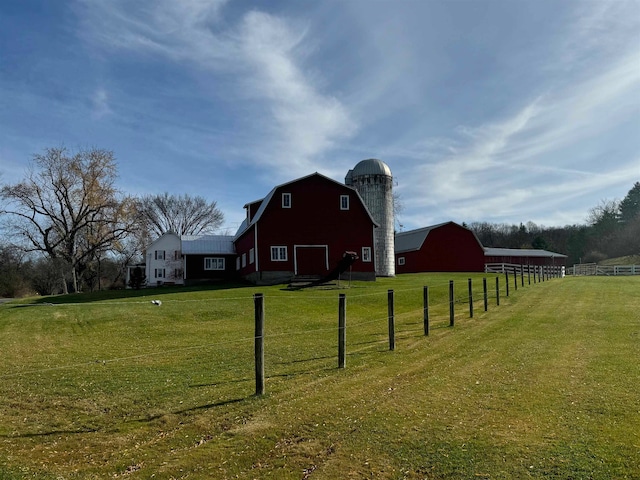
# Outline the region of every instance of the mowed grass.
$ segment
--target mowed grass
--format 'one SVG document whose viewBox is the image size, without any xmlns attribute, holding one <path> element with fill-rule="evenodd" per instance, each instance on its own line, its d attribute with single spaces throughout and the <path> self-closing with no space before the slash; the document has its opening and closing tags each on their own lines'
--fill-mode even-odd
<svg viewBox="0 0 640 480">
<path fill-rule="evenodd" d="M 36 299 L 56 305 L 19 306 L 15 303 L 0 306 L 0 478 L 88 479 L 125 478 L 424 479 L 516 478 L 605 479 L 640 478 L 640 277 L 554 279 L 540 283 L 511 285 L 508 299 L 501 275 L 500 306 L 496 306 L 495 277 L 487 275 L 490 296 L 488 312 L 483 309 L 482 275 L 424 274 L 312 290 L 286 291 L 283 287 L 211 289 L 164 289 Z M 265 293 L 265 357 L 266 395 L 255 397 L 253 293 Z M 338 293 L 347 295 L 347 368 L 337 369 Z M 387 289 L 395 291 L 396 350 L 389 351 L 387 320 Z M 431 335 L 423 336 L 422 285 L 430 286 Z M 449 327 L 448 280 L 455 280 L 455 327 Z M 468 278 L 473 278 L 474 317 L 469 319 Z"/>
</svg>

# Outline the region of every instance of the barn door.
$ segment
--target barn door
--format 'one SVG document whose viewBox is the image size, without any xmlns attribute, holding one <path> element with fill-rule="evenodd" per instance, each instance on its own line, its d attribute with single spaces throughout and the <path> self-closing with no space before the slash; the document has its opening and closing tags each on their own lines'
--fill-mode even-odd
<svg viewBox="0 0 640 480">
<path fill-rule="evenodd" d="M 299 276 L 325 276 L 328 272 L 328 267 L 327 263 L 328 259 L 328 247 L 325 245 L 297 245 L 294 246 L 295 264 L 295 274 Z"/>
</svg>

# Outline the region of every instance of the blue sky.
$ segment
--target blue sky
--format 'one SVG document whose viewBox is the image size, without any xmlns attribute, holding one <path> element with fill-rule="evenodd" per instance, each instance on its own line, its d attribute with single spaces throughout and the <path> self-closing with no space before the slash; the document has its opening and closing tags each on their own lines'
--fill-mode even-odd
<svg viewBox="0 0 640 480">
<path fill-rule="evenodd" d="M 244 216 L 243 204 L 265 196 L 273 186 L 317 171 L 339 181 L 360 159 L 381 158 L 391 167 L 404 209 L 399 220 L 405 230 L 451 220 L 458 222 L 535 223 L 550 226 L 585 222 L 590 209 L 605 199 L 622 199 L 640 177 L 640 1 L 504 0 L 321 0 L 317 1 L 179 0 L 136 1 L 122 0 L 6 0 L 0 3 L 0 173 L 5 183 L 20 180 L 33 154 L 53 146 L 105 148 L 114 152 L 119 164 L 119 187 L 128 194 L 187 193 L 217 201 L 232 233 Z"/>
</svg>

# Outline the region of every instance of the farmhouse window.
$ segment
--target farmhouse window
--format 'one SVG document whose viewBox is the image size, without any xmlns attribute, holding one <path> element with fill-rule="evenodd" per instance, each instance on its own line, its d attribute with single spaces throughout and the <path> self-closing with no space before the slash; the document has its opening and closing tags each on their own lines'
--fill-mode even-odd
<svg viewBox="0 0 640 480">
<path fill-rule="evenodd" d="M 363 247 L 362 250 L 362 261 L 365 262 L 371 262 L 371 247 Z"/>
<path fill-rule="evenodd" d="M 291 208 L 291 193 L 282 193 L 282 208 Z"/>
<path fill-rule="evenodd" d="M 247 261 L 247 257 L 246 253 L 243 253 L 241 259 L 242 257 L 242 266 L 243 268 L 246 267 L 247 264 L 246 259 Z"/>
<path fill-rule="evenodd" d="M 287 247 L 285 246 L 272 246 L 271 249 L 271 260 L 274 261 L 287 261 Z"/>
<path fill-rule="evenodd" d="M 347 195 L 341 195 L 340 198 L 340 209 L 343 210 L 349 210 L 349 196 Z"/>
<path fill-rule="evenodd" d="M 236 270 L 240 270 L 241 266 L 240 259 L 240 257 L 237 257 L 236 260 Z"/>
<path fill-rule="evenodd" d="M 253 248 L 251 248 L 249 252 L 249 263 L 252 264 L 255 262 L 255 249 Z"/>
<path fill-rule="evenodd" d="M 158 269 L 154 269 L 154 274 L 155 278 L 164 278 L 165 276 L 165 269 L 163 268 L 156 268 Z"/>
<path fill-rule="evenodd" d="M 204 270 L 225 270 L 225 259 L 221 257 L 208 257 L 204 259 Z"/>
<path fill-rule="evenodd" d="M 400 266 L 405 265 L 405 257 L 398 257 L 398 265 Z"/>
<path fill-rule="evenodd" d="M 156 250 L 155 253 L 155 260 L 164 260 L 165 258 L 165 251 L 163 250 Z"/>
</svg>

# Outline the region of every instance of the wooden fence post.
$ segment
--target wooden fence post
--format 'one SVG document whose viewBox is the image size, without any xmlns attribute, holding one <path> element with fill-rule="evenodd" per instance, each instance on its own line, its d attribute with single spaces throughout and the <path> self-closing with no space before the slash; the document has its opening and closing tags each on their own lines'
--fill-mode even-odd
<svg viewBox="0 0 640 480">
<path fill-rule="evenodd" d="M 255 365 L 256 395 L 262 395 L 265 393 L 264 372 L 264 297 L 262 293 L 256 293 L 254 297 L 255 323 L 254 351 L 255 357 Z"/>
<path fill-rule="evenodd" d="M 389 348 L 391 351 L 395 350 L 395 329 L 394 306 L 394 290 L 388 290 L 388 320 L 389 342 Z"/>
<path fill-rule="evenodd" d="M 423 286 L 423 294 L 424 316 L 423 320 L 424 326 L 424 336 L 428 336 L 430 332 L 429 315 L 429 295 L 428 286 Z"/>
<path fill-rule="evenodd" d="M 518 288 L 517 275 L 517 271 L 515 265 L 513 268 L 514 285 L 514 289 L 516 292 Z"/>
<path fill-rule="evenodd" d="M 487 284 L 487 280 L 485 276 L 483 279 L 483 287 L 484 307 L 484 311 L 486 312 L 488 309 L 488 299 Z"/>
<path fill-rule="evenodd" d="M 520 274 L 521 280 L 521 286 L 524 287 L 524 265 L 521 265 L 521 271 L 520 269 L 521 276 Z"/>
<path fill-rule="evenodd" d="M 470 318 L 473 318 L 474 313 L 473 308 L 473 299 L 472 284 L 472 280 L 470 277 L 468 280 L 468 292 L 469 308 L 469 312 Z"/>
<path fill-rule="evenodd" d="M 527 267 L 528 279 L 528 285 L 531 285 L 531 277 L 530 266 L 528 263 Z"/>
<path fill-rule="evenodd" d="M 338 318 L 339 322 L 338 333 L 338 368 L 345 368 L 346 358 L 346 294 L 339 294 L 339 311 Z"/>
<path fill-rule="evenodd" d="M 499 277 L 497 276 L 495 277 L 496 289 L 496 305 L 499 306 L 500 304 L 500 298 L 499 281 Z"/>
<path fill-rule="evenodd" d="M 505 270 L 505 283 L 506 293 L 506 297 L 509 297 L 509 278 L 508 271 Z"/>
<path fill-rule="evenodd" d="M 450 279 L 449 286 L 449 292 L 450 314 L 450 326 L 453 327 L 454 325 L 454 318 L 455 314 L 454 307 L 454 281 Z"/>
</svg>

